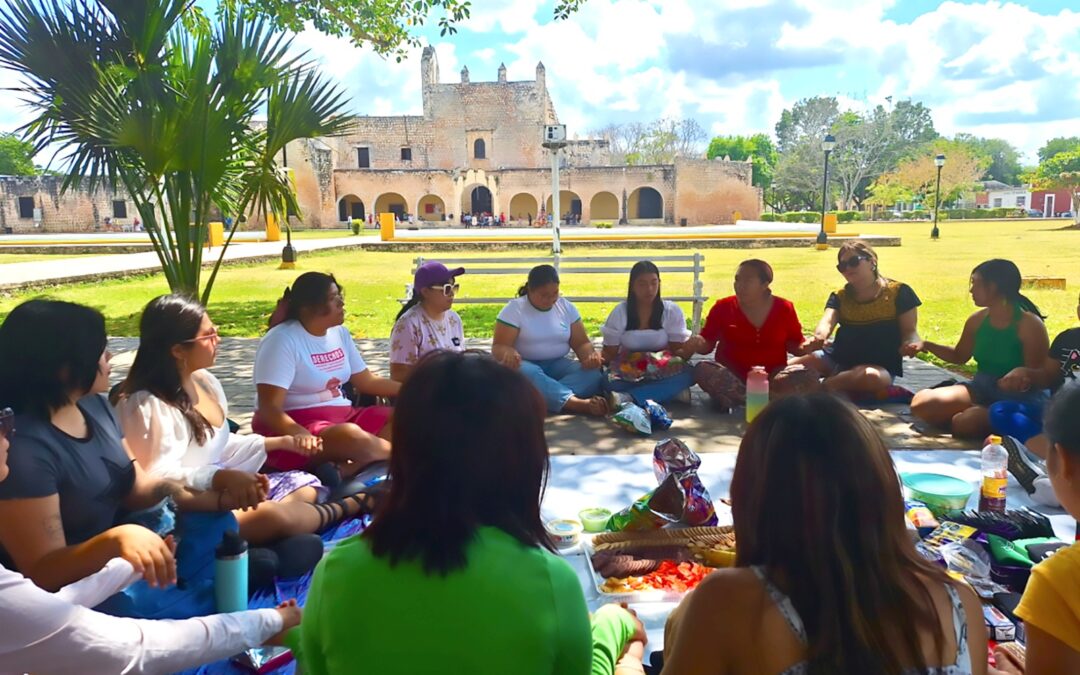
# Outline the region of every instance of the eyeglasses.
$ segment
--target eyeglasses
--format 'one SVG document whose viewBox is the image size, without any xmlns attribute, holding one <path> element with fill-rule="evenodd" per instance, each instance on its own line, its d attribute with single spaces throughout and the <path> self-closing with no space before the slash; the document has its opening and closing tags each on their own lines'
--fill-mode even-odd
<svg viewBox="0 0 1080 675">
<path fill-rule="evenodd" d="M 860 255 L 855 255 L 843 261 L 836 265 L 837 270 L 842 273 L 847 269 L 855 269 L 862 261 L 869 260 L 868 256 Z"/>
<path fill-rule="evenodd" d="M 181 344 L 190 343 L 208 339 L 217 339 L 220 337 L 216 326 L 212 328 L 210 333 L 192 338 L 190 339 L 181 341 Z"/>
<path fill-rule="evenodd" d="M 430 286 L 430 288 L 441 289 L 444 296 L 450 297 L 456 294 L 460 289 L 460 284 L 455 284 L 448 283 L 443 285 L 436 285 Z"/>
<path fill-rule="evenodd" d="M 14 414 L 11 408 L 7 408 L 0 410 L 0 436 L 2 436 L 9 441 L 15 433 L 14 419 Z"/>
</svg>

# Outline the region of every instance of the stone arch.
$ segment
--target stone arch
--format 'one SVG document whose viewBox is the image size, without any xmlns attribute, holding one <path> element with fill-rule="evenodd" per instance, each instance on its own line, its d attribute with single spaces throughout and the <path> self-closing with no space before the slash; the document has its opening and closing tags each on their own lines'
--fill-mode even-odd
<svg viewBox="0 0 1080 675">
<path fill-rule="evenodd" d="M 364 202 L 358 197 L 352 194 L 347 194 L 340 199 L 338 203 L 338 218 L 339 222 L 349 222 L 352 220 L 364 220 L 366 217 L 366 210 Z"/>
<path fill-rule="evenodd" d="M 507 218 L 512 221 L 520 220 L 527 224 L 536 220 L 539 212 L 538 200 L 531 193 L 518 193 L 511 198 L 509 210 L 507 214 Z"/>
<path fill-rule="evenodd" d="M 431 221 L 441 221 L 445 220 L 447 215 L 444 201 L 441 197 L 431 194 L 427 194 L 420 199 L 418 203 L 416 212 L 418 220 Z"/>
<path fill-rule="evenodd" d="M 565 190 L 560 190 L 560 209 L 563 215 L 570 213 L 574 213 L 580 217 L 583 211 L 583 204 L 579 195 L 573 191 Z M 551 214 L 553 207 L 553 201 L 551 196 L 548 196 L 545 207 L 546 213 Z"/>
<path fill-rule="evenodd" d="M 479 138 L 474 141 L 473 148 L 473 159 L 486 159 L 486 144 L 483 138 Z"/>
<path fill-rule="evenodd" d="M 620 206 L 618 197 L 614 193 L 605 191 L 596 193 L 590 201 L 590 221 L 611 221 L 614 225 L 620 218 Z"/>
<path fill-rule="evenodd" d="M 627 213 L 628 218 L 632 220 L 655 220 L 664 218 L 664 203 L 662 195 L 655 188 L 644 186 L 636 189 L 631 193 L 628 200 Z"/>
<path fill-rule="evenodd" d="M 460 208 L 462 214 L 473 213 L 494 213 L 494 198 L 492 190 L 483 184 L 472 184 L 467 186 L 462 190 Z"/>
<path fill-rule="evenodd" d="M 408 202 L 402 195 L 392 192 L 380 194 L 375 203 L 375 214 L 392 213 L 396 214 L 399 220 L 404 220 L 405 214 L 408 213 Z"/>
</svg>

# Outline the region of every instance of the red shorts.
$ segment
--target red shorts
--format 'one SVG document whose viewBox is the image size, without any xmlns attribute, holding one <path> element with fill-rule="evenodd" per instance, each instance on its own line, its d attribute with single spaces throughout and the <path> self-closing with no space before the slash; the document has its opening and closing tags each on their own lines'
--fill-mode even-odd
<svg viewBox="0 0 1080 675">
<path fill-rule="evenodd" d="M 361 408 L 356 408 L 349 406 L 322 406 L 286 411 L 293 420 L 312 434 L 318 436 L 329 427 L 346 423 L 354 423 L 369 434 L 378 435 L 384 428 L 392 415 L 392 408 L 384 406 L 372 406 Z M 298 470 L 308 465 L 309 457 L 291 451 L 279 450 L 267 452 L 267 465 L 280 471 Z M 256 413 L 252 421 L 252 432 L 265 436 L 274 436 L 279 435 L 264 425 Z"/>
</svg>

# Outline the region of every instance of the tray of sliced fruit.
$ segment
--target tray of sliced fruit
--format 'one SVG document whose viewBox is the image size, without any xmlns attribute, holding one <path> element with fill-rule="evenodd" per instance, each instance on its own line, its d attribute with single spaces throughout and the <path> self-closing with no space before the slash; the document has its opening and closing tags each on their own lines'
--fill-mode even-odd
<svg viewBox="0 0 1080 675">
<path fill-rule="evenodd" d="M 715 568 L 732 566 L 734 562 L 735 540 L 731 527 L 692 527 L 644 532 L 605 533 L 596 536 L 585 543 L 585 551 L 589 558 L 589 571 L 599 594 L 607 600 L 629 602 L 668 601 L 677 600 L 694 588 Z"/>
</svg>

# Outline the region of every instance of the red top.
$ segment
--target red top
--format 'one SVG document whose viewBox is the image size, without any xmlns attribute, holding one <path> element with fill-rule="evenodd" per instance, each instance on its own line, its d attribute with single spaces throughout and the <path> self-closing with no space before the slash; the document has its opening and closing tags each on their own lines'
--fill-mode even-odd
<svg viewBox="0 0 1080 675">
<path fill-rule="evenodd" d="M 803 340 L 802 328 L 793 305 L 789 300 L 774 296 L 774 302 L 762 326 L 758 329 L 748 319 L 739 306 L 735 296 L 730 296 L 717 301 L 711 309 L 700 334 L 707 340 L 718 342 L 715 359 L 744 380 L 753 366 L 761 366 L 771 374 L 787 365 L 787 347 L 789 343 L 801 344 Z"/>
</svg>

